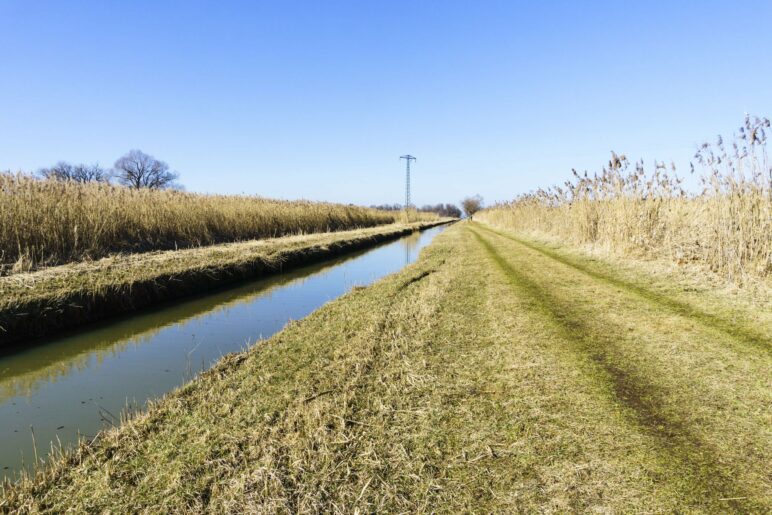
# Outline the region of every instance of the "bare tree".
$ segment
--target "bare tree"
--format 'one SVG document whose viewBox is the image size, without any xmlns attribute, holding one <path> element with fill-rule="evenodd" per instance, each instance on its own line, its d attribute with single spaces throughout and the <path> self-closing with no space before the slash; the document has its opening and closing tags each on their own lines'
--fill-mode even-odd
<svg viewBox="0 0 772 515">
<path fill-rule="evenodd" d="M 88 182 L 108 182 L 109 178 L 105 170 L 97 164 L 92 165 L 80 164 L 75 165 L 60 160 L 56 165 L 46 168 L 38 170 L 38 175 L 46 179 L 65 180 L 69 180 L 83 183 Z"/>
<path fill-rule="evenodd" d="M 462 200 L 461 204 L 464 211 L 471 220 L 474 214 L 479 211 L 482 207 L 483 203 L 483 198 L 479 195 L 473 195 L 475 196 L 467 197 Z"/>
<path fill-rule="evenodd" d="M 168 164 L 138 150 L 132 150 L 116 161 L 114 167 L 114 175 L 119 183 L 137 189 L 143 188 L 160 189 L 174 187 L 179 174 L 169 170 Z"/>
</svg>

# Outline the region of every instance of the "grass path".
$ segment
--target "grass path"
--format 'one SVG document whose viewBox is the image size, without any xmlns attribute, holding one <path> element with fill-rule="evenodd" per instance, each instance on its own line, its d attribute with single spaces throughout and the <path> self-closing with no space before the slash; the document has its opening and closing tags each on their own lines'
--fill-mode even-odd
<svg viewBox="0 0 772 515">
<path fill-rule="evenodd" d="M 155 404 L 148 413 L 104 435 L 99 441 L 62 458 L 35 478 L 5 489 L 0 508 L 26 511 L 185 511 L 206 509 L 219 512 L 489 511 L 727 511 L 766 512 L 772 510 L 770 412 L 772 403 L 769 310 L 746 310 L 640 276 L 632 277 L 591 259 L 476 224 L 460 223 L 442 233 L 415 264 L 369 288 L 357 289 L 243 354 L 230 356 L 197 380 Z"/>
</svg>

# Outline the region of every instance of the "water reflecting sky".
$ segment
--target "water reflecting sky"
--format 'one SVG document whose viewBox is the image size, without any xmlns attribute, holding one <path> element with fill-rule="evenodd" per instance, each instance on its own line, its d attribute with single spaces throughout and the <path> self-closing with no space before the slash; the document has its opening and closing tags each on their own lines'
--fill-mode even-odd
<svg viewBox="0 0 772 515">
<path fill-rule="evenodd" d="M 300 319 L 330 300 L 340 296 L 354 286 L 369 284 L 415 260 L 420 252 L 443 228 L 438 227 L 335 260 L 291 272 L 112 320 L 0 357 L 0 477 L 10 476 L 33 461 L 32 427 L 34 431 L 38 454 L 43 457 L 57 438 L 65 445 L 77 441 L 79 434 L 90 437 L 114 421 L 127 406 L 142 407 L 147 399 L 156 398 L 183 383 L 227 353 L 241 350 L 257 340 L 271 336 L 291 320 Z"/>
</svg>

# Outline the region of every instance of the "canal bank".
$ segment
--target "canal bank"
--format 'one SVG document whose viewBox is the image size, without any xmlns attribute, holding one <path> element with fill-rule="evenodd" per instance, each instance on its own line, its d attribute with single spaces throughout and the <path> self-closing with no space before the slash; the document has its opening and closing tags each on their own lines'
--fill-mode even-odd
<svg viewBox="0 0 772 515">
<path fill-rule="evenodd" d="M 59 266 L 36 272 L 0 277 L 0 349 L 45 336 L 114 316 L 247 280 L 287 271 L 300 266 L 316 263 L 398 238 L 416 231 L 447 223 L 447 220 L 390 225 L 358 230 L 287 237 L 210 246 L 192 249 L 115 256 L 92 262 Z"/>
<path fill-rule="evenodd" d="M 684 513 L 770 513 L 768 412 L 759 407 L 770 405 L 771 356 L 743 333 L 711 324 L 706 315 L 729 319 L 772 340 L 768 306 L 750 311 L 719 290 L 694 290 L 681 283 L 579 252 L 465 222 L 449 227 L 408 267 L 366 288 L 356 288 L 247 351 L 231 355 L 135 418 L 55 462 L 34 480 L 13 485 L 0 494 L 0 510 L 29 512 L 192 513 L 424 513 L 641 512 Z"/>
<path fill-rule="evenodd" d="M 271 336 L 292 320 L 298 320 L 354 287 L 366 285 L 411 263 L 443 227 L 436 227 L 337 258 L 211 292 L 88 325 L 66 336 L 42 340 L 22 351 L 0 355 L 0 477 L 12 478 L 35 461 L 35 455 L 46 456 L 52 442 L 70 446 L 82 438 L 90 440 L 100 431 L 118 424 L 122 413 L 142 410 L 148 400 L 157 399 L 188 381 L 226 354 L 241 351 L 257 341 Z"/>
</svg>

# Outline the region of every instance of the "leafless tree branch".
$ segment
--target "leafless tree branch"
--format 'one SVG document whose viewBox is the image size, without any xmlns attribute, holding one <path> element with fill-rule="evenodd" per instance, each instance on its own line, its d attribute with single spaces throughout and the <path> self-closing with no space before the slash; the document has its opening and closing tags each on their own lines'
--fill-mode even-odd
<svg viewBox="0 0 772 515">
<path fill-rule="evenodd" d="M 168 164 L 138 150 L 132 150 L 116 161 L 114 167 L 114 175 L 119 183 L 137 189 L 145 188 L 156 189 L 175 187 L 175 182 L 180 174 L 169 170 Z"/>
</svg>

